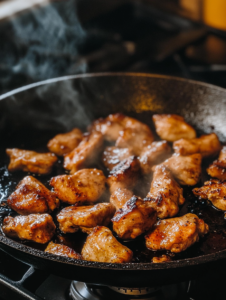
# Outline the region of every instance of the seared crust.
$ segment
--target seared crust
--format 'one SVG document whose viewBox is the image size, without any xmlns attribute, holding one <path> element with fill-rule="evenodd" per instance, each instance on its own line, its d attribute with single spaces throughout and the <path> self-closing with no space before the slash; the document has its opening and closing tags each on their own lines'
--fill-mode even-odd
<svg viewBox="0 0 226 300">
<path fill-rule="evenodd" d="M 181 217 L 174 218 L 162 220 L 159 220 L 154 226 L 153 230 L 145 236 L 146 242 L 146 247 L 151 250 L 168 250 L 172 252 L 177 253 L 181 252 L 185 250 L 193 244 L 198 241 L 200 237 L 204 236 L 208 231 L 208 226 L 203 220 L 198 218 L 197 215 L 189 213 Z"/>
<path fill-rule="evenodd" d="M 67 246 L 59 244 L 54 243 L 51 241 L 48 245 L 44 252 L 46 252 L 57 255 L 71 258 L 78 259 L 82 260 L 82 256 L 75 251 L 71 248 Z"/>
<path fill-rule="evenodd" d="M 72 175 L 62 175 L 54 177 L 50 180 L 50 185 L 54 187 L 55 194 L 64 202 L 71 204 L 81 203 L 86 202 L 95 202 L 98 200 L 105 190 L 105 186 L 106 178 L 101 170 L 93 169 L 83 169 Z"/>
<path fill-rule="evenodd" d="M 211 164 L 207 170 L 207 173 L 212 177 L 217 178 L 221 180 L 226 180 L 226 147 L 225 145 L 222 149 L 218 158 L 218 160 L 216 160 Z"/>
<path fill-rule="evenodd" d="M 122 208 L 117 211 L 112 220 L 113 224 L 113 229 L 117 234 L 119 238 L 124 239 L 133 239 L 152 228 L 152 227 L 156 221 L 157 215 L 156 211 L 149 205 L 149 199 L 142 200 L 141 198 L 133 196 Z"/>
<path fill-rule="evenodd" d="M 84 260 L 90 261 L 94 261 L 112 263 L 126 263 L 131 261 L 133 256 L 133 252 L 128 248 L 117 241 L 117 239 L 113 236 L 112 232 L 108 228 L 101 226 L 97 226 L 87 238 L 86 242 L 82 250 L 82 256 Z"/>
<path fill-rule="evenodd" d="M 182 205 L 185 201 L 183 194 L 183 190 L 176 181 L 175 181 L 170 172 L 164 165 L 155 166 L 155 170 L 153 176 L 153 180 L 151 184 L 151 189 L 147 196 L 150 198 L 150 206 L 154 208 L 157 212 L 157 216 L 160 218 L 164 218 L 171 217 L 175 216 L 179 211 L 179 205 Z"/>
<path fill-rule="evenodd" d="M 105 166 L 108 170 L 111 170 L 122 161 L 125 159 L 126 159 L 133 155 L 133 153 L 130 149 L 126 148 L 119 148 L 112 146 L 114 147 L 107 147 L 103 153 L 102 160 Z"/>
<path fill-rule="evenodd" d="M 181 155 L 188 155 L 196 153 L 200 153 L 204 159 L 205 158 L 216 156 L 219 153 L 221 149 L 221 145 L 219 140 L 216 134 L 212 133 L 213 134 L 203 135 L 198 138 L 188 140 L 186 139 L 182 139 L 177 141 L 173 143 L 173 148 L 175 152 L 180 154 Z"/>
<path fill-rule="evenodd" d="M 25 215 L 37 213 L 42 213 L 51 212 L 59 206 L 59 200 L 57 199 L 55 194 L 50 191 L 40 182 L 35 178 L 31 176 L 26 176 L 18 185 L 16 189 L 10 196 L 7 201 L 7 204 L 14 210 L 21 215 Z"/>
<path fill-rule="evenodd" d="M 123 207 L 126 202 L 132 198 L 133 194 L 133 192 L 128 189 L 124 188 L 118 188 L 112 193 L 110 198 L 110 202 L 116 209 L 117 210 Z"/>
<path fill-rule="evenodd" d="M 93 206 L 79 206 L 81 207 L 72 206 L 64 208 L 57 216 L 57 220 L 59 223 L 59 227 L 62 232 L 67 233 L 72 233 L 77 231 L 81 228 L 85 230 L 85 229 L 89 229 L 95 227 L 99 225 L 107 226 L 109 223 L 115 212 L 115 209 L 113 205 L 109 203 L 100 203 Z"/>
<path fill-rule="evenodd" d="M 69 173 L 73 174 L 79 170 L 95 162 L 96 159 L 101 150 L 102 150 L 103 140 L 102 134 L 98 132 L 94 132 L 89 134 L 84 135 L 83 139 L 77 148 L 76 148 L 71 152 L 64 157 L 64 168 L 71 171 Z"/>
<path fill-rule="evenodd" d="M 83 135 L 80 129 L 76 128 L 75 128 L 69 132 L 63 134 L 59 134 L 57 135 L 52 139 L 48 142 L 47 146 L 50 152 L 54 153 L 59 156 L 62 156 L 69 153 L 75 148 L 77 147 L 82 140 L 83 136 Z"/>
<path fill-rule="evenodd" d="M 153 115 L 153 119 L 155 126 L 157 134 L 159 135 L 161 139 L 166 140 L 172 142 L 176 141 L 180 139 L 192 139 L 196 138 L 196 133 L 194 129 L 187 123 L 185 121 L 183 117 L 178 115 L 172 114 L 155 114 L 157 115 Z"/>
<path fill-rule="evenodd" d="M 219 209 L 226 211 L 226 181 L 221 181 L 216 179 L 212 179 L 212 180 L 205 182 L 203 186 L 201 188 L 197 188 L 193 189 L 193 191 L 194 195 L 198 196 L 202 199 L 207 199 L 212 202 L 213 205 Z"/>
<path fill-rule="evenodd" d="M 7 154 L 10 158 L 10 164 L 8 165 L 8 169 L 11 173 L 12 172 L 19 170 L 26 171 L 24 172 L 29 172 L 41 174 L 46 174 L 50 173 L 54 164 L 57 160 L 57 157 L 52 153 L 38 153 L 34 151 L 23 150 L 15 148 L 13 149 L 7 149 L 6 152 Z"/>
<path fill-rule="evenodd" d="M 26 216 L 17 216 L 14 218 L 9 216 L 4 219 L 2 229 L 5 235 L 14 238 L 18 238 L 22 240 L 31 240 L 38 243 L 45 244 L 51 240 L 55 232 L 56 227 L 51 216 L 47 214 L 33 214 Z"/>
</svg>

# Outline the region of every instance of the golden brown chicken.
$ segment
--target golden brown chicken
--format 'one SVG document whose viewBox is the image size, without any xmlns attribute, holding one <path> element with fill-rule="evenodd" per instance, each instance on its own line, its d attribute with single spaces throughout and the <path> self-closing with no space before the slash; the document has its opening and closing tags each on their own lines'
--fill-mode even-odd
<svg viewBox="0 0 226 300">
<path fill-rule="evenodd" d="M 166 255 L 160 255 L 162 256 L 154 257 L 153 256 L 152 262 L 155 263 L 159 263 L 168 262 L 172 260 L 170 256 Z"/>
<path fill-rule="evenodd" d="M 47 146 L 50 152 L 54 153 L 59 156 L 62 156 L 69 153 L 77 147 L 82 140 L 83 136 L 83 135 L 80 129 L 76 128 L 75 128 L 71 131 L 63 134 L 59 134 L 57 135 L 52 139 L 48 142 Z"/>
<path fill-rule="evenodd" d="M 105 166 L 108 170 L 112 170 L 115 166 L 125 159 L 126 159 L 133 155 L 133 153 L 130 149 L 126 148 L 118 148 L 113 146 L 111 147 L 107 147 L 103 153 L 102 160 Z"/>
<path fill-rule="evenodd" d="M 44 244 L 50 241 L 53 236 L 55 232 L 56 227 L 51 216 L 47 214 L 31 214 L 27 216 L 17 216 L 13 218 L 9 216 L 4 219 L 2 229 L 5 235 L 14 238 L 18 238 L 22 240 L 30 240 L 39 243 Z"/>
<path fill-rule="evenodd" d="M 213 134 L 203 135 L 199 138 L 191 139 L 181 139 L 173 143 L 173 148 L 175 152 L 180 154 L 181 155 L 188 155 L 196 153 L 200 153 L 204 159 L 205 158 L 215 156 L 219 153 L 221 149 L 221 145 L 219 140 L 216 134 L 212 133 Z"/>
<path fill-rule="evenodd" d="M 164 218 L 171 217 L 175 216 L 179 211 L 179 205 L 182 205 L 185 201 L 183 194 L 183 190 L 176 181 L 175 181 L 170 172 L 164 165 L 155 166 L 155 170 L 153 176 L 153 180 L 151 184 L 151 189 L 147 196 L 150 198 L 150 206 L 154 208 L 157 212 L 157 216 L 160 218 Z"/>
<path fill-rule="evenodd" d="M 185 250 L 193 244 L 198 241 L 200 237 L 204 236 L 208 231 L 208 226 L 203 220 L 198 218 L 198 216 L 194 214 L 189 213 L 184 216 L 170 219 L 160 220 L 155 224 L 153 229 L 145 237 L 146 243 L 146 247 L 151 250 L 168 250 L 172 252 L 177 253 L 181 252 Z"/>
<path fill-rule="evenodd" d="M 72 204 L 87 202 L 95 202 L 98 200 L 105 190 L 105 186 L 106 178 L 101 170 L 95 169 L 83 169 L 72 175 L 61 175 L 51 178 L 50 184 L 54 189 L 55 193 L 62 201 L 67 203 Z"/>
<path fill-rule="evenodd" d="M 126 202 L 134 195 L 132 191 L 126 188 L 119 188 L 112 192 L 110 199 L 110 202 L 116 209 L 117 210 L 123 207 Z"/>
<path fill-rule="evenodd" d="M 46 252 L 57 255 L 71 258 L 78 259 L 82 260 L 82 256 L 71 248 L 67 246 L 59 244 L 54 243 L 51 241 L 48 245 L 44 252 Z"/>
<path fill-rule="evenodd" d="M 221 180 L 226 180 L 226 147 L 225 145 L 222 149 L 218 158 L 218 160 L 216 160 L 211 164 L 207 170 L 207 173 L 212 177 L 217 178 Z"/>
<path fill-rule="evenodd" d="M 57 221 L 59 222 L 59 226 L 60 230 L 64 233 L 72 233 L 77 231 L 80 229 L 84 230 L 86 233 L 86 229 L 90 229 L 99 225 L 107 226 L 109 223 L 115 212 L 115 209 L 113 205 L 109 203 L 100 203 L 93 206 L 72 206 L 64 208 L 57 216 Z"/>
<path fill-rule="evenodd" d="M 149 203 L 151 201 L 147 198 L 144 200 L 138 197 L 133 196 L 129 201 L 127 201 L 125 205 L 115 213 L 113 220 L 112 218 L 113 225 L 113 229 L 117 234 L 119 238 L 124 239 L 133 239 L 145 232 L 151 229 L 156 221 L 157 215 L 156 211 L 153 209 Z"/>
<path fill-rule="evenodd" d="M 139 159 L 141 168 L 143 174 L 147 174 L 152 172 L 152 167 L 157 164 L 161 163 L 163 161 L 168 158 L 171 153 L 171 149 L 169 145 L 166 141 L 161 141 L 157 142 L 154 142 L 150 145 L 148 147 L 144 148 L 140 155 Z"/>
<path fill-rule="evenodd" d="M 35 178 L 31 176 L 27 176 L 21 181 L 20 181 L 14 192 L 10 196 L 7 201 L 7 204 L 14 210 L 18 213 L 22 215 L 28 215 L 30 214 L 51 212 L 59 206 L 59 200 L 57 199 L 55 194 L 50 191 L 40 182 Z"/>
<path fill-rule="evenodd" d="M 103 140 L 101 133 L 97 132 L 93 132 L 93 133 L 85 135 L 78 147 L 64 157 L 64 168 L 71 171 L 70 172 L 72 175 L 80 169 L 86 167 L 95 162 L 96 159 L 101 150 L 102 150 Z"/>
<path fill-rule="evenodd" d="M 103 226 L 98 226 L 93 229 L 92 233 L 88 236 L 86 241 L 82 250 L 82 256 L 84 260 L 91 261 L 103 262 L 112 263 L 126 263 L 131 261 L 133 256 L 133 252 L 128 248 L 120 243 L 112 234 L 111 230 Z"/>
<path fill-rule="evenodd" d="M 197 188 L 193 189 L 193 191 L 194 195 L 198 196 L 202 199 L 203 199 L 211 201 L 213 205 L 219 209 L 226 211 L 226 181 L 221 181 L 216 179 L 212 179 L 212 180 L 206 182 L 203 184 L 205 185 L 200 188 Z"/>
<path fill-rule="evenodd" d="M 15 148 L 13 149 L 7 149 L 6 152 L 7 154 L 10 158 L 10 164 L 8 165 L 8 169 L 11 173 L 12 172 L 19 170 L 40 174 L 47 174 L 51 172 L 53 166 L 57 160 L 57 157 L 52 153 L 38 153 L 34 151 L 23 150 Z"/>
<path fill-rule="evenodd" d="M 186 123 L 183 117 L 178 115 L 172 114 L 155 114 L 157 115 L 153 115 L 153 119 L 155 126 L 157 134 L 159 135 L 161 139 L 172 142 L 176 141 L 180 139 L 193 139 L 196 137 L 196 133 L 194 129 L 190 125 Z"/>
<path fill-rule="evenodd" d="M 201 154 L 197 153 L 198 154 L 194 154 L 186 156 L 181 156 L 177 154 L 175 154 L 170 158 L 163 163 L 171 172 L 172 174 L 177 180 L 181 185 L 194 185 L 198 183 L 200 179 L 201 175 L 201 166 L 202 158 Z"/>
</svg>

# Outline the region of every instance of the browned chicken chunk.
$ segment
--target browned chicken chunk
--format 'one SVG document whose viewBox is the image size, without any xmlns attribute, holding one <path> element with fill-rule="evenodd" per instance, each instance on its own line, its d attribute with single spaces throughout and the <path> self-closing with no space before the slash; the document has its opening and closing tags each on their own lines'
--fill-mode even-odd
<svg viewBox="0 0 226 300">
<path fill-rule="evenodd" d="M 93 206 L 79 206 L 81 207 L 72 206 L 64 208 L 57 216 L 57 219 L 59 223 L 59 227 L 62 232 L 67 233 L 72 233 L 84 228 L 85 232 L 87 227 L 89 229 L 100 225 L 107 226 L 109 223 L 115 212 L 115 209 L 113 205 L 109 203 L 100 203 Z"/>
<path fill-rule="evenodd" d="M 51 178 L 50 185 L 54 187 L 54 190 L 56 194 L 62 201 L 67 203 L 72 204 L 87 202 L 95 202 L 98 200 L 105 190 L 105 186 L 106 178 L 101 170 L 95 169 L 83 169 L 72 175 L 61 175 Z"/>
<path fill-rule="evenodd" d="M 167 114 L 155 114 L 157 115 L 153 115 L 153 119 L 155 126 L 157 134 L 159 135 L 161 139 L 166 140 L 172 142 L 176 141 L 180 139 L 193 139 L 196 137 L 196 133 L 194 129 L 188 124 L 187 124 L 182 116 L 171 114 L 173 115 Z"/>
<path fill-rule="evenodd" d="M 64 168 L 71 171 L 69 172 L 72 174 L 76 172 L 80 169 L 90 165 L 90 164 L 94 163 L 98 155 L 102 149 L 103 139 L 102 135 L 98 132 L 93 132 L 93 133 L 86 135 L 84 135 L 84 137 L 80 144 L 71 152 L 64 157 Z"/>
<path fill-rule="evenodd" d="M 22 240 L 30 240 L 39 243 L 44 244 L 50 241 L 53 236 L 55 232 L 56 227 L 51 216 L 47 214 L 32 214 L 27 216 L 17 216 L 14 218 L 9 216 L 4 219 L 2 229 L 5 235 L 14 238 L 18 238 Z"/>
<path fill-rule="evenodd" d="M 110 199 L 110 203 L 113 204 L 116 209 L 117 210 L 123 207 L 126 202 L 134 195 L 132 191 L 128 189 L 124 188 L 118 188 L 112 193 Z"/>
<path fill-rule="evenodd" d="M 168 250 L 172 252 L 177 253 L 181 252 L 185 250 L 193 244 L 198 241 L 200 237 L 204 236 L 208 231 L 208 226 L 203 220 L 198 218 L 195 214 L 188 213 L 184 216 L 170 219 L 160 220 L 155 224 L 153 230 L 145 236 L 147 248 L 151 250 Z"/>
<path fill-rule="evenodd" d="M 221 151 L 219 156 L 218 160 L 216 160 L 211 164 L 207 170 L 207 173 L 212 177 L 217 178 L 221 180 L 226 180 L 226 146 L 224 146 Z"/>
<path fill-rule="evenodd" d="M 10 164 L 8 165 L 8 169 L 11 173 L 12 172 L 19 170 L 26 171 L 24 172 L 29 172 L 41 174 L 46 174 L 50 173 L 54 164 L 57 160 L 57 157 L 52 153 L 38 153 L 34 151 L 23 150 L 15 148 L 13 149 L 7 149 L 6 152 L 7 154 L 10 158 Z"/>
<path fill-rule="evenodd" d="M 155 263 L 159 263 L 168 262 L 172 260 L 170 256 L 166 255 L 162 255 L 158 257 L 153 257 L 152 262 Z"/>
<path fill-rule="evenodd" d="M 112 146 L 114 147 L 107 147 L 103 153 L 102 159 L 105 166 L 108 170 L 111 170 L 122 161 L 125 159 L 126 159 L 133 155 L 133 153 L 130 149 L 126 148 L 119 148 Z"/>
<path fill-rule="evenodd" d="M 205 181 L 204 186 L 200 187 L 202 188 L 197 188 L 193 189 L 193 191 L 194 195 L 198 196 L 202 199 L 207 199 L 212 202 L 213 205 L 219 209 L 226 211 L 226 181 L 222 181 L 214 179 L 211 180 L 206 182 Z"/>
<path fill-rule="evenodd" d="M 57 255 L 71 258 L 78 259 L 82 259 L 82 256 L 75 251 L 71 248 L 67 246 L 59 244 L 54 243 L 51 241 L 48 245 L 44 252 L 46 252 Z"/>
<path fill-rule="evenodd" d="M 61 134 L 56 135 L 55 137 L 48 142 L 47 146 L 50 152 L 52 152 L 59 156 L 62 156 L 69 153 L 77 147 L 82 140 L 83 136 L 83 135 L 80 129 L 76 128 L 73 129 L 73 130 L 67 133 Z"/>
<path fill-rule="evenodd" d="M 7 201 L 8 205 L 14 210 L 18 213 L 22 215 L 28 215 L 30 214 L 51 212 L 52 211 L 59 206 L 59 200 L 57 199 L 55 194 L 50 191 L 40 182 L 35 178 L 31 176 L 26 176 L 18 185 L 16 189 L 10 196 Z"/>
<path fill-rule="evenodd" d="M 204 159 L 205 158 L 215 156 L 219 153 L 221 149 L 221 145 L 219 140 L 216 134 L 212 133 L 213 134 L 203 135 L 199 138 L 191 139 L 182 139 L 177 141 L 173 143 L 173 148 L 175 152 L 180 154 L 181 155 L 188 155 L 196 153 L 200 153 Z"/>
<path fill-rule="evenodd" d="M 150 197 L 150 206 L 154 208 L 157 212 L 157 216 L 160 218 L 164 218 L 171 217 L 175 216 L 179 211 L 179 205 L 182 205 L 185 201 L 183 194 L 183 190 L 176 181 L 175 181 L 170 172 L 164 165 L 155 166 L 155 170 L 153 176 L 153 180 L 151 184 L 151 188 L 149 193 L 148 193 L 147 197 Z"/>
<path fill-rule="evenodd" d="M 201 166 L 202 158 L 201 154 L 197 153 L 198 154 L 194 154 L 186 156 L 181 156 L 177 154 L 175 154 L 170 158 L 163 163 L 171 172 L 173 175 L 181 185 L 194 185 L 198 183 L 200 179 L 201 175 Z"/>
<path fill-rule="evenodd" d="M 171 148 L 167 142 L 165 141 L 161 141 L 157 142 L 154 142 L 143 150 L 140 155 L 139 159 L 142 172 L 142 173 L 147 174 L 152 172 L 152 167 L 157 164 L 161 163 L 163 161 L 168 158 L 171 153 Z"/>
<path fill-rule="evenodd" d="M 88 237 L 82 250 L 82 256 L 84 260 L 91 261 L 103 262 L 112 263 L 126 263 L 131 261 L 133 256 L 133 252 L 128 248 L 117 241 L 117 240 L 109 229 L 103 226 L 97 226 Z"/>
<path fill-rule="evenodd" d="M 127 201 L 125 205 L 115 213 L 113 220 L 112 218 L 113 224 L 113 229 L 117 234 L 119 238 L 124 239 L 133 239 L 145 232 L 151 229 L 156 221 L 157 215 L 156 211 L 150 206 L 149 202 L 150 202 L 148 198 L 143 200 L 141 198 L 133 196 L 129 201 Z"/>
</svg>

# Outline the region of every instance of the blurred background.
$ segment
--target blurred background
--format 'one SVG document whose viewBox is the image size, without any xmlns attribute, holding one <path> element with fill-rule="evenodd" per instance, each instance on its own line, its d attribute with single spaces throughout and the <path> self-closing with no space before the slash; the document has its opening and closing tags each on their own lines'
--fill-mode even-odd
<svg viewBox="0 0 226 300">
<path fill-rule="evenodd" d="M 0 0 L 0 94 L 23 85 L 53 77 L 83 73 L 115 71 L 156 73 L 183 77 L 212 83 L 226 88 L 226 0 L 142 0 L 138 1 L 124 0 L 57 0 L 53 1 L 43 0 Z"/>
</svg>

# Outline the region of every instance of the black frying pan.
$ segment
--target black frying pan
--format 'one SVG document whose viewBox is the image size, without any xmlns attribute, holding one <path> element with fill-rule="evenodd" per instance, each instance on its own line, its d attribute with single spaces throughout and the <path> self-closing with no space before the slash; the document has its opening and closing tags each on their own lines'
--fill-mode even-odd
<svg viewBox="0 0 226 300">
<path fill-rule="evenodd" d="M 200 132 L 208 133 L 214 130 L 219 136 L 222 142 L 226 142 L 226 118 L 225 114 L 226 90 L 207 84 L 164 76 L 139 74 L 114 74 L 100 74 L 73 76 L 54 79 L 31 85 L 0 96 L 0 154 L 1 172 L 5 167 L 8 161 L 4 153 L 6 147 L 17 147 L 42 149 L 43 141 L 47 142 L 47 133 L 60 132 L 68 130 L 77 125 L 84 130 L 90 122 L 96 118 L 120 111 L 131 116 L 134 116 L 152 126 L 151 115 L 155 113 L 173 113 L 180 114 Z M 80 261 L 45 253 L 40 250 L 32 248 L 25 243 L 17 242 L 0 234 L 0 248 L 22 261 L 30 265 L 71 279 L 91 283 L 125 287 L 143 287 L 168 284 L 193 278 L 200 275 L 208 269 L 217 267 L 226 256 L 226 250 L 216 251 L 210 254 L 201 255 L 197 251 L 197 256 L 184 259 L 178 259 L 164 264 L 142 263 L 112 264 L 94 262 Z M 4 177 L 2 184 L 1 195 L 5 200 L 12 191 L 17 182 L 26 174 L 14 173 Z M 223 224 L 223 213 L 221 213 L 222 218 L 219 222 Z M 29 143 L 32 139 L 33 146 Z"/>
</svg>

